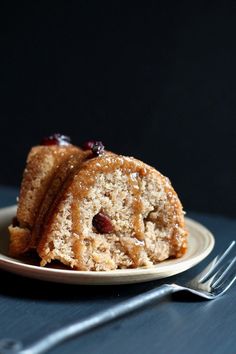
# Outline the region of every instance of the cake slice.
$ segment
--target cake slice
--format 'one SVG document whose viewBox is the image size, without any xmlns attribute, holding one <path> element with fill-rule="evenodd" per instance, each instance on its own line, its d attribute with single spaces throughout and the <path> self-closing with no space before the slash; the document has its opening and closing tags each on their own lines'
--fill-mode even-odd
<svg viewBox="0 0 236 354">
<path fill-rule="evenodd" d="M 156 170 L 144 163 L 132 157 L 126 157 L 105 151 L 101 142 L 90 141 L 83 146 L 83 150 L 72 145 L 60 146 L 44 146 L 33 148 L 30 153 L 22 184 L 17 214 L 19 226 L 9 226 L 11 239 L 10 250 L 11 255 L 20 255 L 30 249 L 35 249 L 41 260 L 41 266 L 57 260 L 73 269 L 91 271 L 101 271 L 148 266 L 152 266 L 166 259 L 180 257 L 186 252 L 188 234 L 185 228 L 184 215 L 181 203 L 169 180 Z M 58 161 L 50 164 L 51 170 L 45 162 L 51 159 L 53 155 L 58 156 Z M 38 155 L 44 163 L 38 163 Z M 32 181 L 40 181 L 37 185 Z"/>
<path fill-rule="evenodd" d="M 27 158 L 27 163 L 24 172 L 19 197 L 16 217 L 13 223 L 9 228 L 10 234 L 10 248 L 9 253 L 13 256 L 17 256 L 25 252 L 34 245 L 32 238 L 32 233 L 37 224 L 36 222 L 40 210 L 42 211 L 42 204 L 44 200 L 44 210 L 47 210 L 50 204 L 63 182 L 63 176 L 58 182 L 56 187 L 54 182 L 54 188 L 51 188 L 52 183 L 55 179 L 57 172 L 65 163 L 68 167 L 67 161 L 73 157 L 81 154 L 81 149 L 70 144 L 67 137 L 59 134 L 55 134 L 43 140 L 42 145 L 36 146 L 31 149 Z"/>
<path fill-rule="evenodd" d="M 43 266 L 55 259 L 75 269 L 96 271 L 145 266 L 151 266 L 171 257 L 180 257 L 185 253 L 187 246 L 187 234 L 184 224 L 184 216 L 181 203 L 171 185 L 169 179 L 163 176 L 153 168 L 134 158 L 126 157 L 104 152 L 101 156 L 89 159 L 82 163 L 72 177 L 67 182 L 65 187 L 49 212 L 47 222 L 44 226 L 37 249 Z"/>
</svg>

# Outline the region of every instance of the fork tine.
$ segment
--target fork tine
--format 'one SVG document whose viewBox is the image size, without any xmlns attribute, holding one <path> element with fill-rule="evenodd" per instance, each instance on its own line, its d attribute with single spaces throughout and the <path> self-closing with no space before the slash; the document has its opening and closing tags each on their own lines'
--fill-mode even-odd
<svg viewBox="0 0 236 354">
<path fill-rule="evenodd" d="M 233 275 L 232 273 L 231 276 L 227 277 L 227 279 L 222 283 L 215 288 L 214 291 L 218 293 L 218 295 L 222 295 L 232 286 L 236 279 L 235 271 Z"/>
<path fill-rule="evenodd" d="M 236 243 L 235 240 L 231 242 L 229 246 L 219 257 L 219 255 L 209 264 L 212 265 L 209 270 L 209 265 L 204 269 L 202 273 L 204 275 L 198 280 L 200 283 L 204 282 L 212 276 L 215 271 L 215 270 L 222 262 L 232 249 Z"/>
<path fill-rule="evenodd" d="M 211 285 L 212 287 L 216 287 L 218 284 L 222 283 L 222 280 L 226 279 L 227 281 L 226 275 L 230 273 L 229 272 L 232 268 L 236 261 L 236 255 L 230 262 L 226 268 L 216 281 L 214 281 Z M 235 275 L 235 270 L 234 273 Z"/>
</svg>

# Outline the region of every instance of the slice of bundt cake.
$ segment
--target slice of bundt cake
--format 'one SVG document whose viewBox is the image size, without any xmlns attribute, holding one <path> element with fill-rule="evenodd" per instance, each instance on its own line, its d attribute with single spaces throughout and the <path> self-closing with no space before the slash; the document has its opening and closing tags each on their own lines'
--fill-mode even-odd
<svg viewBox="0 0 236 354">
<path fill-rule="evenodd" d="M 34 243 L 32 239 L 32 233 L 38 224 L 37 219 L 40 210 L 42 214 L 42 202 L 46 211 L 50 204 L 63 182 L 63 176 L 60 176 L 58 182 L 53 184 L 53 189 L 51 186 L 59 169 L 63 165 L 70 167 L 67 163 L 72 157 L 80 155 L 81 151 L 78 147 L 74 146 L 69 143 L 69 138 L 63 135 L 55 134 L 47 138 L 42 141 L 42 145 L 33 147 L 29 152 L 21 186 L 16 217 L 13 223 L 9 228 L 10 234 L 10 253 L 13 257 L 19 255 L 27 251 Z"/>
<path fill-rule="evenodd" d="M 57 260 L 74 269 L 98 271 L 146 266 L 151 266 L 171 257 L 180 257 L 185 253 L 187 246 L 187 233 L 184 223 L 184 215 L 181 204 L 169 180 L 153 168 L 134 158 L 121 156 L 105 151 L 103 145 L 99 142 L 90 141 L 84 145 L 84 151 L 78 149 L 73 155 L 63 161 L 53 174 L 44 192 L 30 227 L 26 224 L 28 232 L 27 239 L 27 244 L 35 248 L 41 259 L 41 265 L 44 266 L 53 260 Z M 15 245 L 17 236 L 12 237 L 12 225 L 10 231 L 13 244 L 10 249 Z M 21 236 L 17 241 L 21 244 Z M 32 188 L 29 183 L 28 189 Z M 20 197 L 22 199 L 22 191 Z"/>
</svg>

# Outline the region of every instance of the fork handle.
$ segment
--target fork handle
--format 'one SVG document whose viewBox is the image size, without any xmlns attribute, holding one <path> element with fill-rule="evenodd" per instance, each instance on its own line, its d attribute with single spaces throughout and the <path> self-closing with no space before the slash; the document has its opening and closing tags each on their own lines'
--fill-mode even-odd
<svg viewBox="0 0 236 354">
<path fill-rule="evenodd" d="M 84 333 L 92 329 L 107 323 L 124 315 L 128 314 L 153 302 L 167 295 L 177 291 L 177 288 L 169 284 L 164 284 L 159 287 L 131 298 L 100 312 L 90 316 L 86 319 L 69 324 L 66 325 L 61 328 L 54 331 L 22 349 L 14 350 L 14 348 L 1 348 L 1 340 L 0 343 L 0 354 L 40 354 L 44 353 L 53 347 L 71 338 Z"/>
</svg>

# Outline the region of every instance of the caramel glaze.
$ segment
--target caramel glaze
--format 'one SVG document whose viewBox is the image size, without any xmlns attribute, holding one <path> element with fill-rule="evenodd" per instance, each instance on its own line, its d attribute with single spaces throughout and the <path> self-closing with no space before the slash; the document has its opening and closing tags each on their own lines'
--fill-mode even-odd
<svg viewBox="0 0 236 354">
<path fill-rule="evenodd" d="M 172 224 L 173 228 L 172 227 L 171 243 L 172 247 L 175 251 L 175 252 L 174 256 L 177 258 L 182 256 L 182 255 L 186 253 L 187 247 L 187 238 L 188 232 L 186 231 L 182 234 L 181 239 L 182 237 L 181 248 L 178 248 L 178 240 L 179 234 L 178 227 L 185 231 L 185 226 L 184 215 L 177 212 L 178 211 L 183 209 L 180 201 L 177 194 L 174 190 L 174 189 L 169 187 L 171 186 L 169 179 L 166 177 L 162 176 L 164 182 L 164 180 L 166 181 L 164 189 L 167 197 L 169 207 L 171 210 L 171 216 L 172 214 L 171 220 L 169 220 L 170 224 Z M 185 242 L 182 242 L 184 238 Z M 177 248 L 178 250 L 177 252 L 176 251 Z"/>
<path fill-rule="evenodd" d="M 55 172 L 53 177 L 45 193 L 38 212 L 37 215 L 36 220 L 33 227 L 30 241 L 29 248 L 35 248 L 37 245 L 42 232 L 42 226 L 46 223 L 46 219 L 48 214 L 55 202 L 55 200 L 60 191 L 63 190 L 63 187 L 67 179 L 68 179 L 72 176 L 74 171 L 77 170 L 79 165 L 87 158 L 88 154 L 83 151 L 78 149 L 77 151 L 72 151 L 70 155 L 59 166 Z"/>
<path fill-rule="evenodd" d="M 39 245 L 38 252 L 43 252 L 43 246 L 47 241 L 47 234 L 53 222 L 53 217 L 57 210 L 61 201 L 65 198 L 65 195 L 71 194 L 73 197 L 71 208 L 72 224 L 72 235 L 75 236 L 75 240 L 73 249 L 77 263 L 76 268 L 81 269 L 85 269 L 81 259 L 85 247 L 82 242 L 84 238 L 81 230 L 80 209 L 80 201 L 87 197 L 90 189 L 94 184 L 98 173 L 102 173 L 106 174 L 118 169 L 128 176 L 128 181 L 131 193 L 133 197 L 133 236 L 138 240 L 132 247 L 126 248 L 126 250 L 133 262 L 133 266 L 139 266 L 138 261 L 141 250 L 145 247 L 144 238 L 144 234 L 142 218 L 142 208 L 141 195 L 138 182 L 139 178 L 141 178 L 152 172 L 157 173 L 159 177 L 164 184 L 165 191 L 173 213 L 176 227 L 173 227 L 171 238 L 174 245 L 177 232 L 177 226 L 184 227 L 184 218 L 176 212 L 182 207 L 168 179 L 151 167 L 135 159 L 116 155 L 107 151 L 102 155 L 95 158 L 91 157 L 91 152 L 86 152 L 83 157 L 70 172 L 60 189 L 59 195 L 54 200 L 45 217 L 44 214 L 45 225 Z M 186 244 L 179 252 L 176 256 L 181 256 L 185 252 Z"/>
<path fill-rule="evenodd" d="M 75 242 L 74 251 L 78 260 L 80 269 L 83 265 L 83 262 L 79 262 L 83 252 L 83 247 L 81 243 L 83 236 L 81 231 L 80 212 L 79 200 L 86 198 L 91 187 L 94 185 L 96 176 L 99 173 L 107 174 L 112 172 L 117 169 L 121 169 L 123 173 L 127 175 L 131 195 L 133 196 L 133 236 L 140 240 L 144 240 L 144 231 L 142 228 L 142 207 L 141 196 L 139 188 L 137 176 L 140 175 L 144 176 L 146 173 L 146 169 L 141 165 L 143 164 L 138 165 L 130 158 L 121 157 L 111 153 L 106 153 L 105 155 L 89 161 L 85 162 L 78 172 L 74 177 L 73 182 L 70 187 L 70 192 L 73 196 L 72 209 L 72 216 L 73 234 L 79 235 L 80 241 Z M 138 266 L 139 255 L 145 243 L 141 242 L 128 248 L 126 246 L 126 253 L 128 253 L 134 264 L 134 266 Z M 75 183 L 77 179 L 79 183 Z"/>
<path fill-rule="evenodd" d="M 34 241 L 36 247 L 37 247 L 41 239 L 44 241 L 47 235 L 47 230 L 49 229 L 52 222 L 53 216 L 56 212 L 58 206 L 60 202 L 64 197 L 65 192 L 70 184 L 76 171 L 77 172 L 82 163 L 83 162 L 92 157 L 91 151 L 82 151 L 81 151 L 71 155 L 68 160 L 63 163 L 57 171 L 55 178 L 52 182 L 51 187 L 55 189 L 53 194 L 47 194 L 47 198 L 45 200 L 45 204 L 42 204 L 40 212 L 37 220 L 38 226 L 36 222 L 34 232 L 35 232 L 33 241 Z"/>
<path fill-rule="evenodd" d="M 54 177 L 54 172 L 50 177 L 48 182 L 44 184 L 46 189 L 45 190 L 38 200 L 37 205 L 33 208 L 31 217 L 25 218 L 24 210 L 25 196 L 27 190 L 32 184 L 32 180 L 37 172 L 38 167 L 42 162 L 48 155 L 48 154 L 53 155 L 55 164 L 55 166 L 59 166 L 63 161 L 67 160 L 69 155 L 77 153 L 80 149 L 73 145 L 70 144 L 66 146 L 55 146 L 57 145 L 49 146 L 37 146 L 31 149 L 29 156 L 28 155 L 26 170 L 25 168 L 22 184 L 20 190 L 19 201 L 17 211 L 17 218 L 21 228 L 27 228 L 31 231 L 34 225 L 40 206 L 44 199 L 46 193 Z M 35 160 L 37 164 L 35 167 Z"/>
</svg>

